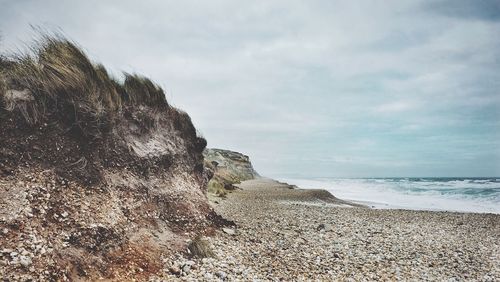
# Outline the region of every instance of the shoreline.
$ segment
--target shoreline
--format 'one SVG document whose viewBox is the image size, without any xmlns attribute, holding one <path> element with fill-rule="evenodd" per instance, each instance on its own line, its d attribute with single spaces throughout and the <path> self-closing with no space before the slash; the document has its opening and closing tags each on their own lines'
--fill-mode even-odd
<svg viewBox="0 0 500 282">
<path fill-rule="evenodd" d="M 445 209 L 440 209 L 424 208 L 416 206 L 415 207 L 401 206 L 396 205 L 382 202 L 371 201 L 365 200 L 360 200 L 345 198 L 337 198 L 332 192 L 327 189 L 317 188 L 303 188 L 285 181 L 280 180 L 276 180 L 272 178 L 262 178 L 270 181 L 274 181 L 280 184 L 291 187 L 290 189 L 307 190 L 322 190 L 328 193 L 333 197 L 337 199 L 346 203 L 346 206 L 350 206 L 357 205 L 367 208 L 377 210 L 393 210 L 412 211 L 433 212 L 456 213 L 464 213 L 481 214 L 485 214 L 500 215 L 500 213 L 491 212 L 485 211 L 486 212 L 470 211 L 453 210 Z"/>
<path fill-rule="evenodd" d="M 215 254 L 213 258 L 193 258 L 178 256 L 171 260 L 180 267 L 187 264 L 191 265 L 187 272 L 166 276 L 170 279 L 216 281 L 281 280 L 318 280 L 322 281 L 343 280 L 469 280 L 492 281 L 500 279 L 500 215 L 487 214 L 383 209 L 373 209 L 351 204 L 346 207 L 345 201 L 336 198 L 325 190 L 290 189 L 290 185 L 267 179 L 255 179 L 238 184 L 238 189 L 228 194 L 226 199 L 219 199 L 211 204 L 217 213 L 236 223 L 236 227 L 223 229 L 211 237 L 205 237 Z"/>
<path fill-rule="evenodd" d="M 362 201 L 347 199 L 343 200 L 348 201 L 356 203 L 367 206 L 369 208 L 376 210 L 392 210 L 413 211 L 430 212 L 453 213 L 476 214 L 483 214 L 500 215 L 500 213 L 484 211 L 485 212 L 473 211 L 452 210 L 448 209 L 437 209 L 427 208 L 415 207 L 399 206 L 386 203 L 377 202 L 369 201 Z"/>
<path fill-rule="evenodd" d="M 378 183 L 366 183 L 362 181 L 372 178 L 352 178 L 346 179 L 356 181 L 355 183 L 349 182 L 325 182 L 312 179 L 290 179 L 280 178 L 279 181 L 286 183 L 293 183 L 292 186 L 311 187 L 303 189 L 318 189 L 320 187 L 343 200 L 367 206 L 374 209 L 385 209 L 406 210 L 423 211 L 446 212 L 468 213 L 489 214 L 495 214 L 500 215 L 500 209 L 498 209 L 497 204 L 491 200 L 486 200 L 481 197 L 471 198 L 467 195 L 455 194 L 460 196 L 459 198 L 444 194 L 425 194 L 436 192 L 443 188 L 438 185 L 421 194 L 415 194 L 411 192 L 411 188 L 399 190 L 394 190 L 398 186 L 383 186 L 380 188 Z M 479 190 L 486 189 L 497 189 L 499 188 L 481 187 L 475 187 Z M 343 177 L 335 180 L 345 180 Z M 393 178 L 380 178 L 383 179 L 395 179 Z M 463 187 L 459 187 L 456 189 L 463 189 Z M 344 188 L 349 186 L 349 189 Z M 454 189 L 446 187 L 448 189 Z"/>
</svg>

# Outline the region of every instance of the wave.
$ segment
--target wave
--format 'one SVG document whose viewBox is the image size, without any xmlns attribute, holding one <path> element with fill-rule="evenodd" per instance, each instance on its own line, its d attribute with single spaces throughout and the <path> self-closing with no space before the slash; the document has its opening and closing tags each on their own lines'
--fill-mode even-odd
<svg viewBox="0 0 500 282">
<path fill-rule="evenodd" d="M 311 178 L 307 179 L 279 179 L 304 188 L 322 188 L 328 190 L 337 197 L 347 200 L 368 203 L 377 208 L 399 208 L 423 210 L 438 210 L 472 212 L 479 212 L 500 213 L 500 180 L 496 178 L 363 178 L 355 179 L 349 178 L 345 179 L 333 178 Z"/>
</svg>

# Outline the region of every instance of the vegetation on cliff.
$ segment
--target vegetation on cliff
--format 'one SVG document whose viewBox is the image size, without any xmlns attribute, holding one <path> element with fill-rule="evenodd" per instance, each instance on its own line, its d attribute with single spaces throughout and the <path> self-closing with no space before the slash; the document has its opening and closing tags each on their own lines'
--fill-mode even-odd
<svg viewBox="0 0 500 282">
<path fill-rule="evenodd" d="M 196 130 L 187 114 L 169 105 L 161 88 L 149 79 L 135 74 L 124 74 L 125 80 L 121 82 L 109 75 L 104 66 L 92 62 L 76 44 L 59 36 L 43 36 L 27 54 L 0 57 L 0 226 L 1 262 L 0 276 L 12 280 L 37 280 L 94 279 L 101 277 L 118 280 L 131 275 L 140 279 L 162 271 L 162 258 L 175 251 L 186 250 L 186 239 L 208 232 L 215 226 L 227 223 L 213 212 L 206 200 L 206 185 L 211 176 L 210 171 L 204 169 L 202 152 L 206 145 L 206 140 L 196 134 Z"/>
<path fill-rule="evenodd" d="M 249 157 L 240 153 L 221 149 L 208 148 L 204 150 L 203 154 L 205 158 L 205 165 L 214 171 L 214 175 L 208 184 L 208 192 L 223 197 L 227 194 L 227 192 L 235 189 L 234 185 L 246 180 L 254 179 L 260 177 L 254 169 L 250 161 Z"/>
</svg>

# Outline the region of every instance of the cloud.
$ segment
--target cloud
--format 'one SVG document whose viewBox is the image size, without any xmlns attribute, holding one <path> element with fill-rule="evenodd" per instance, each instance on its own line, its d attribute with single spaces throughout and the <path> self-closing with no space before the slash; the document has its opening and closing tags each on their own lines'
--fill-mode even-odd
<svg viewBox="0 0 500 282">
<path fill-rule="evenodd" d="M 393 113 L 404 112 L 415 108 L 417 106 L 416 105 L 410 102 L 406 101 L 398 101 L 396 102 L 391 102 L 383 104 L 375 108 L 375 112 L 380 113 Z"/>
<path fill-rule="evenodd" d="M 383 5 L 373 1 L 256 1 L 249 2 L 217 1 L 149 1 L 142 5 L 134 1 L 86 1 L 66 2 L 50 1 L 2 1 L 0 14 L 1 50 L 15 49 L 21 42 L 28 42 L 33 34 L 28 24 L 61 29 L 85 48 L 94 59 L 103 63 L 119 76 L 121 70 L 148 75 L 165 87 L 169 102 L 186 110 L 211 146 L 238 150 L 250 155 L 261 174 L 294 173 L 337 176 L 434 175 L 499 174 L 500 144 L 490 141 L 500 139 L 500 71 L 500 28 L 498 3 L 494 1 L 385 1 Z M 458 159 L 466 155 L 483 165 L 476 169 Z M 425 137 L 441 134 L 449 145 Z M 361 160 L 342 163 L 338 160 Z"/>
<path fill-rule="evenodd" d="M 442 0 L 440 1 L 428 1 L 423 5 L 425 10 L 445 15 L 451 17 L 482 20 L 493 21 L 500 21 L 500 2 L 493 0 L 469 1 L 471 0 Z"/>
</svg>

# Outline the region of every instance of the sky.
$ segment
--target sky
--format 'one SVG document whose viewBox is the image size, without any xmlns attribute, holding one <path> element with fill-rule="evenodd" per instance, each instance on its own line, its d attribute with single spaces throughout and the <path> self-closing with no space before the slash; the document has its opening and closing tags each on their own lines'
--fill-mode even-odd
<svg viewBox="0 0 500 282">
<path fill-rule="evenodd" d="M 139 73 L 150 77 L 165 89 L 169 103 L 188 111 L 198 131 L 208 140 L 208 146 L 234 150 L 249 155 L 255 167 L 262 175 L 274 177 L 359 177 L 500 176 L 500 0 L 393 1 L 301 1 L 287 0 L 265 1 L 98 1 L 58 1 L 0 0 L 0 51 L 9 53 L 25 47 L 36 34 L 30 26 L 38 26 L 50 31 L 60 31 L 80 45 L 94 61 L 101 62 L 117 76 L 123 71 Z"/>
</svg>

